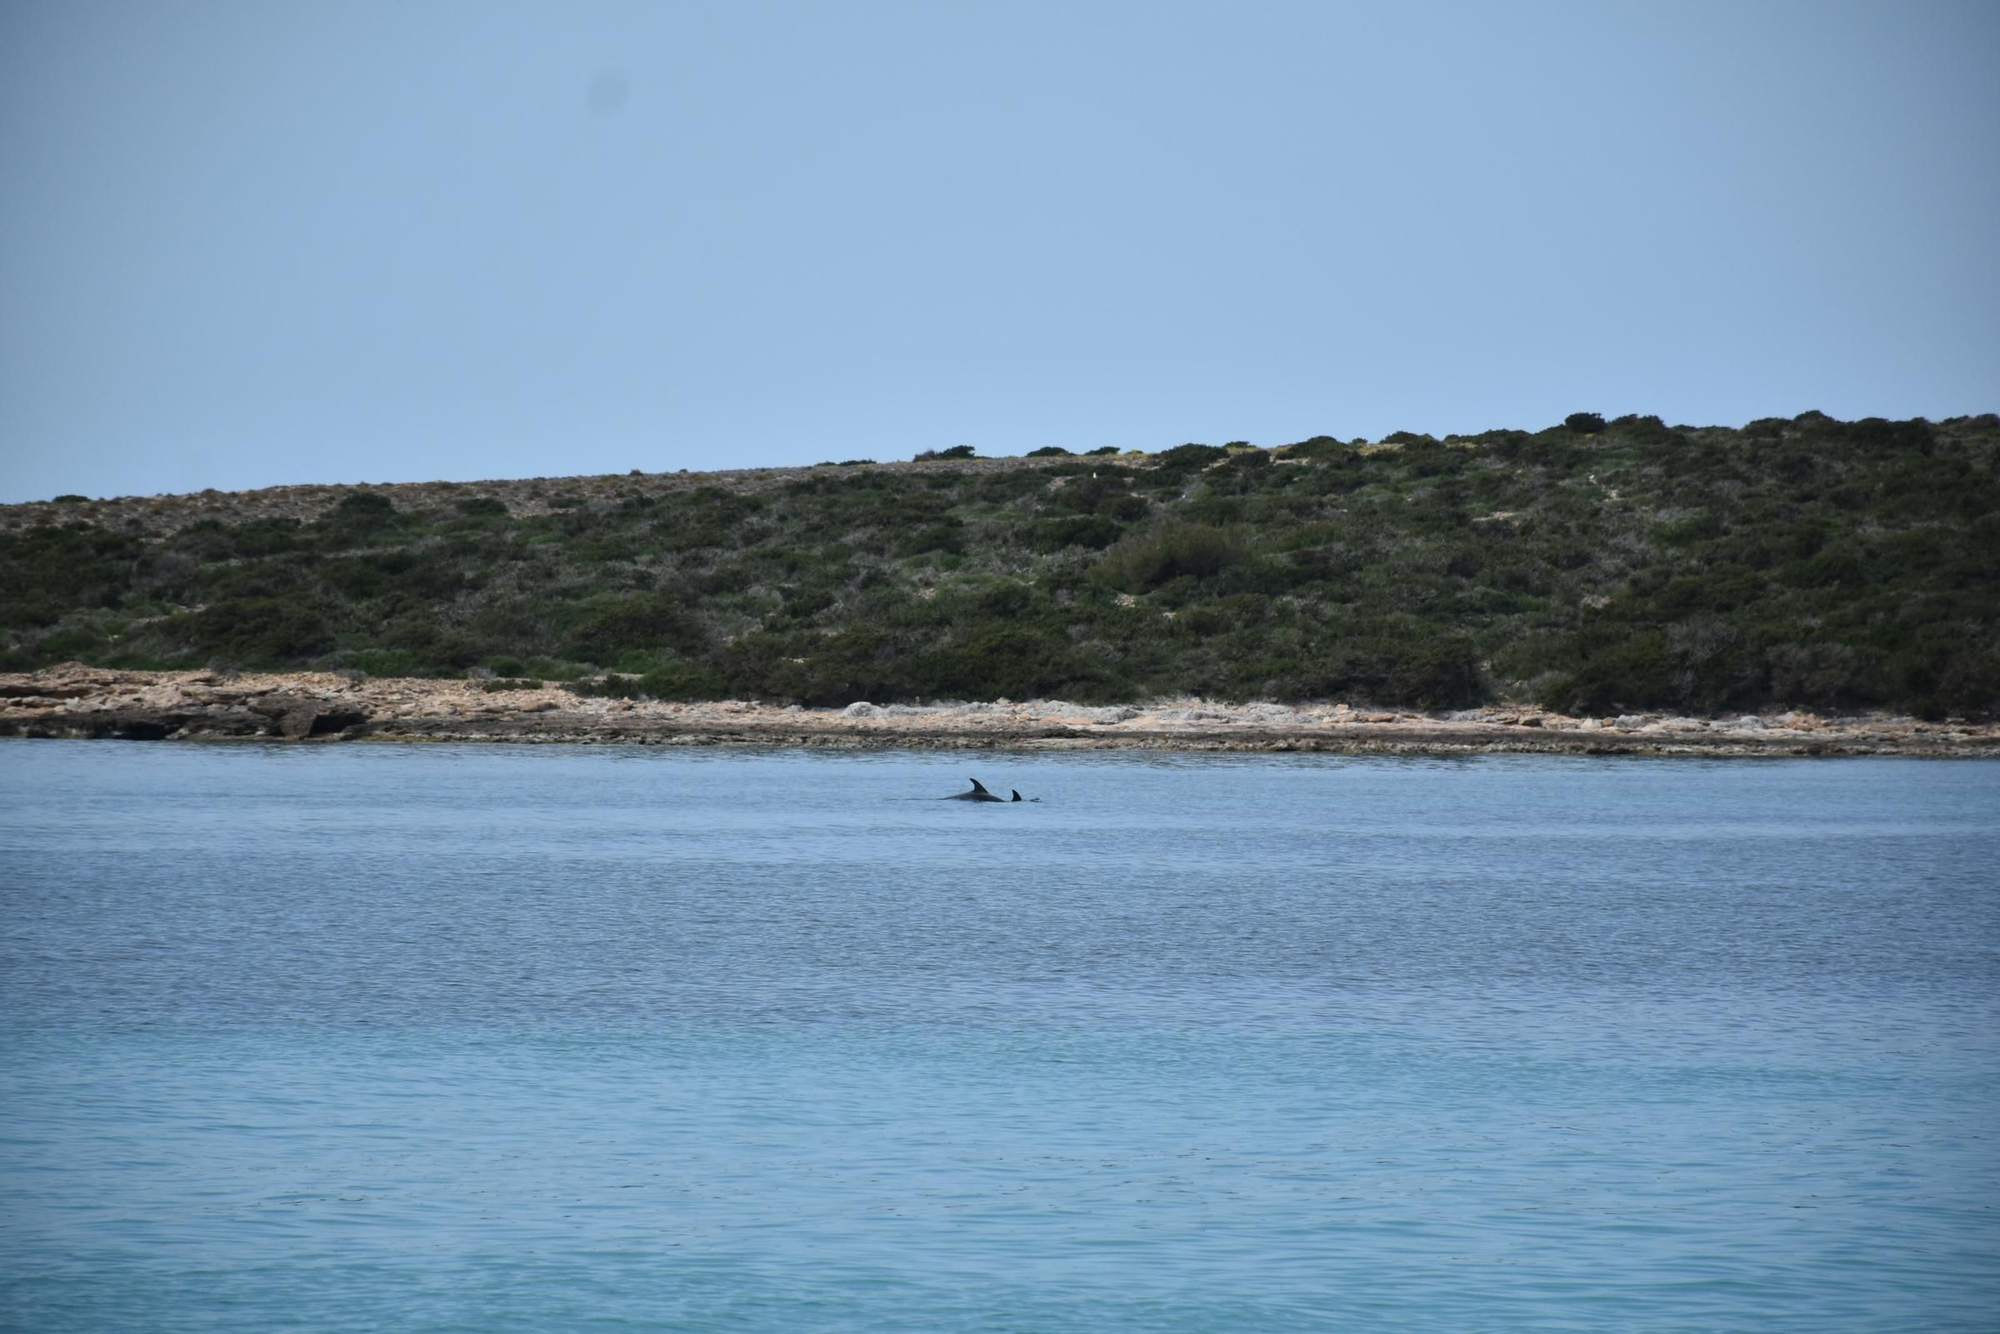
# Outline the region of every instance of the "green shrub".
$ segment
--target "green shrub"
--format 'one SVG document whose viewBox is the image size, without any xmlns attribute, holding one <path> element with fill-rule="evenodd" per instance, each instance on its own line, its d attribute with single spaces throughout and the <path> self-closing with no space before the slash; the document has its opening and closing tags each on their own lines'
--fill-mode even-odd
<svg viewBox="0 0 2000 1334">
<path fill-rule="evenodd" d="M 44 664 L 73 659 L 86 659 L 99 653 L 106 647 L 106 636 L 90 627 L 78 626 L 58 630 L 42 637 L 34 646 L 35 657 Z"/>
<path fill-rule="evenodd" d="M 1313 461 L 1320 461 L 1335 458 L 1358 458 L 1352 446 L 1331 436 L 1318 436 L 1284 446 L 1273 452 L 1280 458 Z"/>
<path fill-rule="evenodd" d="M 1228 610 L 1218 605 L 1211 603 L 1186 606 L 1179 610 L 1171 624 L 1172 633 L 1178 636 L 1212 638 L 1227 634 L 1237 628 L 1235 620 Z"/>
<path fill-rule="evenodd" d="M 1120 525 L 1111 519 L 1093 516 L 1042 521 L 1032 525 L 1027 531 L 1027 540 L 1033 551 L 1054 552 L 1070 547 L 1098 550 L 1105 548 L 1118 539 L 1122 531 Z"/>
<path fill-rule="evenodd" d="M 295 552 L 307 548 L 308 541 L 298 521 L 287 516 L 253 520 L 225 530 L 228 537 L 228 556 L 239 559 L 252 559 Z"/>
<path fill-rule="evenodd" d="M 1225 447 L 1189 443 L 1163 451 L 1156 458 L 1157 469 L 1170 474 L 1180 474 L 1200 470 L 1229 456 Z"/>
<path fill-rule="evenodd" d="M 1070 689 L 1083 675 L 1070 661 L 1070 649 L 1060 636 L 1036 629 L 998 628 L 982 632 L 960 645 L 944 646 L 923 655 L 915 665 L 918 693 L 926 697 L 976 700 L 1002 698 L 1026 699 L 1075 693 Z"/>
<path fill-rule="evenodd" d="M 895 550 L 898 556 L 911 557 L 931 553 L 960 554 L 965 550 L 966 536 L 964 524 L 954 517 L 947 522 L 928 525 L 914 531 L 898 543 Z"/>
<path fill-rule="evenodd" d="M 1873 453 L 1911 453 L 1928 456 L 1934 451 L 1935 433 L 1930 423 L 1921 418 L 1903 422 L 1893 422 L 1878 418 L 1866 418 L 1852 424 L 1848 429 L 1848 439 L 1859 449 Z"/>
<path fill-rule="evenodd" d="M 1663 631 L 1644 631 L 1599 651 L 1574 673 L 1557 676 L 1548 683 L 1540 700 L 1545 707 L 1576 715 L 1617 713 L 1675 706 L 1677 695 L 1673 682 L 1674 668 Z"/>
<path fill-rule="evenodd" d="M 1064 484 L 1050 494 L 1047 503 L 1052 508 L 1087 514 L 1096 513 L 1104 502 L 1128 495 L 1125 490 L 1126 478 L 1085 475 L 1067 478 Z"/>
<path fill-rule="evenodd" d="M 572 659 L 603 664 L 615 663 L 621 654 L 635 648 L 698 652 L 704 645 L 704 636 L 680 600 L 664 594 L 653 593 L 621 596 L 603 596 L 592 599 L 570 613 L 570 624 L 560 646 L 561 654 Z"/>
<path fill-rule="evenodd" d="M 331 651 L 335 645 L 325 608 L 268 598 L 247 598 L 217 603 L 196 613 L 172 618 L 163 629 L 163 633 L 186 644 L 188 650 L 209 663 L 247 667 L 279 668 L 300 666 Z"/>
<path fill-rule="evenodd" d="M 639 677 L 611 674 L 600 677 L 579 679 L 565 683 L 564 689 L 581 697 L 625 699 L 638 699 L 646 696 L 642 681 Z"/>
<path fill-rule="evenodd" d="M 1233 531 L 1208 525 L 1169 521 L 1115 543 L 1093 571 L 1093 582 L 1100 586 L 1138 594 L 1181 576 L 1197 579 L 1213 576 L 1245 557 L 1246 549 L 1241 537 Z"/>
<path fill-rule="evenodd" d="M 1414 643 L 1399 649 L 1378 693 L 1382 702 L 1428 710 L 1460 709 L 1477 704 L 1483 693 L 1478 655 L 1471 641 L 1455 637 Z"/>
<path fill-rule="evenodd" d="M 393 520 L 398 513 L 389 497 L 375 491 L 355 491 L 344 496 L 335 506 L 328 517 L 333 520 L 358 526 L 378 525 Z"/>
<path fill-rule="evenodd" d="M 320 562 L 317 568 L 321 580 L 345 597 L 356 602 L 395 594 L 428 601 L 447 598 L 465 587 L 465 578 L 454 561 L 441 550 L 420 553 L 408 550 L 391 550 Z"/>
</svg>

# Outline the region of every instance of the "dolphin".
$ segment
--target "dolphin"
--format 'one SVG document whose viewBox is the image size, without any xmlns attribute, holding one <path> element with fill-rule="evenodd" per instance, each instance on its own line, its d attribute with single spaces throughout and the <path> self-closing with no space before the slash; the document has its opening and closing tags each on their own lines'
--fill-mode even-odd
<svg viewBox="0 0 2000 1334">
<path fill-rule="evenodd" d="M 975 778 L 970 780 L 972 785 L 971 790 L 967 792 L 954 794 L 944 799 L 980 802 L 1000 802 L 1004 800 L 992 794 Z"/>
</svg>

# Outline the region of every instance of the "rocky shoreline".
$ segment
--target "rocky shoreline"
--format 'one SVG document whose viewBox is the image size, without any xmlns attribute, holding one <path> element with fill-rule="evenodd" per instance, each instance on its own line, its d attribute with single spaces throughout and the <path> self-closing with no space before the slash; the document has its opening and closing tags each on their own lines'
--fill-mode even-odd
<svg viewBox="0 0 2000 1334">
<path fill-rule="evenodd" d="M 585 697 L 558 685 L 454 680 L 350 678 L 344 675 L 118 671 L 66 664 L 30 674 L 0 674 L 0 736 L 151 740 L 430 741 L 951 749 L 1093 749 L 1439 755 L 1503 752 L 1715 756 L 1843 756 L 2000 757 L 2000 726 L 1871 715 L 1829 718 L 1798 712 L 1717 720 L 1654 715 L 1577 719 L 1530 707 L 1493 707 L 1436 715 L 1324 705 L 1220 704 L 1192 699 L 1103 708 L 1048 701 L 879 706 L 859 701 L 842 709 L 809 709 L 734 701 L 688 704 Z"/>
</svg>

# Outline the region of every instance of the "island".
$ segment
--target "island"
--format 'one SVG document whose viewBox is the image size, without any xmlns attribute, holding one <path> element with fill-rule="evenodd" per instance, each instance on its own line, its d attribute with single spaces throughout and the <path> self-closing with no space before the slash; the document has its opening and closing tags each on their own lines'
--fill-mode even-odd
<svg viewBox="0 0 2000 1334">
<path fill-rule="evenodd" d="M 1153 746 L 1451 752 L 1488 749 L 1730 754 L 1974 753 L 1989 745 L 2000 699 L 2000 416 L 1841 422 L 1814 411 L 1735 427 L 1668 426 L 1656 417 L 1578 413 L 1542 430 L 1179 446 L 1153 451 L 1044 447 L 1024 457 L 981 459 L 962 447 L 890 462 L 853 459 L 806 467 L 466 482 L 316 485 L 155 497 L 63 497 L 0 507 L 0 731 L 16 735 L 573 740 L 819 744 Z"/>
</svg>

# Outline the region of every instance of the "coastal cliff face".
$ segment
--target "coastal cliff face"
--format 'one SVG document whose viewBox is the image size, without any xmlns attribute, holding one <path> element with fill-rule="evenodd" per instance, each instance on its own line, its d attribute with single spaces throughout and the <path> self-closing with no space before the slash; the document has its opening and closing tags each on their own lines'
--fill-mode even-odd
<svg viewBox="0 0 2000 1334">
<path fill-rule="evenodd" d="M 237 675 L 208 672 L 119 672 L 66 663 L 34 674 L 0 675 L 0 736 L 117 738 L 130 740 L 457 741 L 942 748 L 1212 750 L 1435 754 L 1502 752 L 1742 756 L 1823 755 L 2000 756 L 2000 726 L 1876 716 L 1826 718 L 1798 712 L 1715 721 L 1656 715 L 1578 718 L 1533 708 L 1483 708 L 1436 714 L 1330 706 L 1231 705 L 1193 699 L 1099 707 L 1056 701 L 880 706 L 862 701 L 837 710 L 724 701 L 691 704 L 587 697 L 548 682 L 488 683 L 415 679 L 358 679 L 331 673 Z"/>
</svg>

